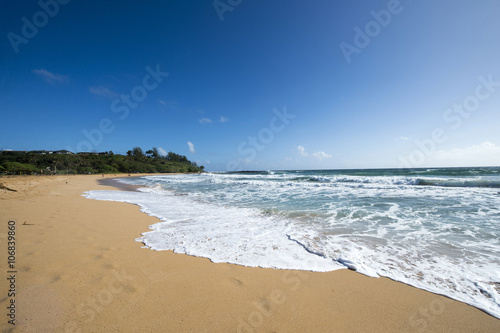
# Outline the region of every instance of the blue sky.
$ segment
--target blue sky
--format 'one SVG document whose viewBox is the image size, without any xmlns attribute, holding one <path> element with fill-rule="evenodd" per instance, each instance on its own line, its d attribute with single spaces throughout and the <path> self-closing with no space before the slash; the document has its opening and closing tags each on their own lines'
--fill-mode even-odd
<svg viewBox="0 0 500 333">
<path fill-rule="evenodd" d="M 471 1 L 392 0 L 388 1 L 296 1 L 233 0 L 207 1 L 98 1 L 58 0 L 24 1 L 2 0 L 0 14 L 0 113 L 1 117 L 0 148 L 17 150 L 56 149 L 110 151 L 123 154 L 136 145 L 146 149 L 153 147 L 182 154 L 211 170 L 252 170 L 500 165 L 500 19 L 500 1 Z"/>
</svg>

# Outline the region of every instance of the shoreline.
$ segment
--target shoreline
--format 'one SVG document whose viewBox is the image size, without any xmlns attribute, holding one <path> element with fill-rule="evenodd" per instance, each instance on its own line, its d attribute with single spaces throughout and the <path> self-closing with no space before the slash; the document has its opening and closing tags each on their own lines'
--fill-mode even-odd
<svg viewBox="0 0 500 333">
<path fill-rule="evenodd" d="M 123 177 L 118 178 L 108 178 L 98 179 L 98 184 L 100 185 L 112 187 L 117 190 L 124 191 L 137 191 L 137 188 L 143 187 L 139 185 L 135 185 L 127 184 L 117 181 L 122 178 Z"/>
<path fill-rule="evenodd" d="M 469 305 L 385 278 L 371 278 L 347 269 L 324 273 L 256 268 L 227 264 L 216 264 L 207 259 L 164 251 L 150 251 L 134 240 L 159 220 L 141 212 L 138 206 L 126 203 L 91 200 L 81 196 L 85 191 L 109 189 L 116 180 L 104 185 L 100 179 L 128 178 L 120 175 L 92 175 L 62 176 L 45 176 L 0 178 L 0 183 L 18 192 L 0 190 L 0 217 L 4 221 L 0 236 L 4 239 L 7 233 L 6 224 L 9 219 L 16 222 L 17 236 L 18 306 L 16 332 L 45 331 L 66 332 L 116 330 L 131 332 L 139 330 L 176 332 L 197 331 L 217 332 L 314 331 L 369 331 L 376 332 L 397 331 L 420 332 L 430 331 L 459 332 L 471 331 L 500 332 L 500 320 Z M 5 309 L 9 300 L 6 293 L 8 280 L 4 279 L 0 286 L 0 305 Z M 1 250 L 0 261 L 7 262 L 7 250 Z M 10 329 L 4 317 L 0 327 Z"/>
</svg>

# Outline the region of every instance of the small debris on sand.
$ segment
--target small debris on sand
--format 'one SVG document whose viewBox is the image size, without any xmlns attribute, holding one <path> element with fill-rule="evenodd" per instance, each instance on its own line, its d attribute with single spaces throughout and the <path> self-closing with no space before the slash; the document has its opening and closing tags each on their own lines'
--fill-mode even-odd
<svg viewBox="0 0 500 333">
<path fill-rule="evenodd" d="M 0 184 L 0 189 L 2 189 L 10 191 L 17 192 L 17 190 L 12 189 L 5 186 L 1 183 Z"/>
</svg>

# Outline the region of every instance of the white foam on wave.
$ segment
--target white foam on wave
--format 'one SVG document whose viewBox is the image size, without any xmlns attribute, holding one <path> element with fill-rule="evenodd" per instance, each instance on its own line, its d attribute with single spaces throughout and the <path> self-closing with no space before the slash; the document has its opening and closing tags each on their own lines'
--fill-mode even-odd
<svg viewBox="0 0 500 333">
<path fill-rule="evenodd" d="M 135 240 L 142 242 L 148 247 L 155 251 L 170 250 L 179 253 L 208 258 L 212 261 L 218 263 L 222 262 L 254 267 L 319 271 L 329 271 L 346 268 L 335 261 L 308 252 L 301 246 L 287 238 L 287 222 L 275 216 L 265 216 L 257 209 L 227 207 L 197 202 L 190 197 L 177 195 L 157 188 L 146 188 L 139 192 L 113 191 L 93 191 L 87 192 L 83 195 L 90 199 L 114 201 L 132 203 L 140 206 L 142 211 L 163 221 L 150 226 L 151 231 L 143 233 L 141 237 Z"/>
<path fill-rule="evenodd" d="M 363 274 L 374 277 L 384 276 L 434 293 L 444 295 L 477 307 L 500 319 L 499 305 L 500 301 L 499 287 L 500 275 L 498 258 L 493 255 L 478 257 L 465 252 L 473 252 L 476 244 L 470 249 L 452 249 L 463 254 L 462 258 L 449 256 L 443 251 L 448 250 L 446 245 L 437 243 L 432 233 L 419 231 L 412 235 L 418 238 L 421 243 L 432 242 L 429 247 L 416 246 L 409 242 L 399 242 L 384 235 L 384 239 L 377 240 L 363 235 L 319 235 L 313 230 L 306 230 L 302 229 L 289 232 L 291 236 L 313 252 L 319 252 L 328 258 L 334 258 L 351 269 Z M 382 246 L 373 244 L 387 242 Z M 475 257 L 475 262 L 470 261 Z M 441 250 L 442 255 L 438 255 Z"/>
</svg>

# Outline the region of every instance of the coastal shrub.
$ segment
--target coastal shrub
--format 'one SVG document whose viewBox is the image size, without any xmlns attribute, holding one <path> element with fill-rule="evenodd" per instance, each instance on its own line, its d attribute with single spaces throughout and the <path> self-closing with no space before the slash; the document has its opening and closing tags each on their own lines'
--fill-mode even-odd
<svg viewBox="0 0 500 333">
<path fill-rule="evenodd" d="M 24 163 L 16 162 L 7 162 L 2 165 L 5 171 L 10 174 L 31 174 L 35 173 L 40 172 L 40 169 L 32 165 Z"/>
<path fill-rule="evenodd" d="M 98 170 L 100 174 L 101 173 L 118 173 L 118 170 L 114 167 L 106 164 Z"/>
</svg>

